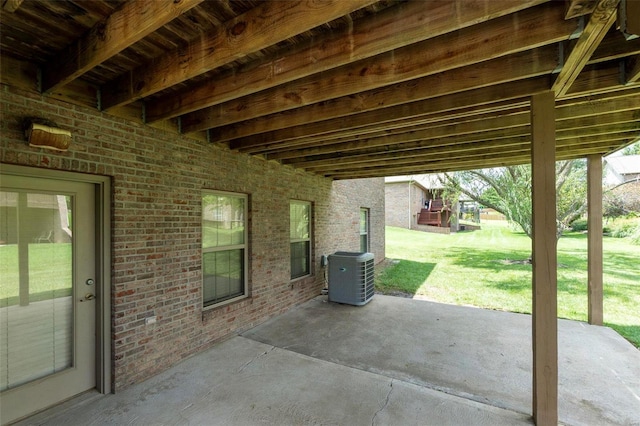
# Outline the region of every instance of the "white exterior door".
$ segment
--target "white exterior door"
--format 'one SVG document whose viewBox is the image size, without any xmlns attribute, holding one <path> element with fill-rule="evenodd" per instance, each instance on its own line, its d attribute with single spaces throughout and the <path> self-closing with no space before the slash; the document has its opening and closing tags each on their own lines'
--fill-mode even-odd
<svg viewBox="0 0 640 426">
<path fill-rule="evenodd" d="M 9 175 L 2 175 L 0 182 L 0 360 L 0 420 L 3 424 L 53 405 L 96 386 L 96 215 L 95 185 L 86 183 Z"/>
</svg>

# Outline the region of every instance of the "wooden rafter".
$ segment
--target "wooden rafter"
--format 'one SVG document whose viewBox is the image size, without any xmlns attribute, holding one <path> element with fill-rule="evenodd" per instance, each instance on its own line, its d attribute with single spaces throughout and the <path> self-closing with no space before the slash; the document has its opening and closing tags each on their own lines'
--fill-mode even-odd
<svg viewBox="0 0 640 426">
<path fill-rule="evenodd" d="M 405 3 L 365 19 L 355 21 L 352 26 L 332 33 L 330 37 L 317 40 L 309 46 L 304 45 L 293 51 L 281 52 L 255 66 L 247 67 L 214 82 L 207 82 L 176 94 L 168 95 L 149 103 L 146 110 L 148 122 L 174 117 L 267 89 L 372 56 L 431 38 L 521 10 L 542 2 L 541 0 L 530 0 L 518 2 L 506 2 L 486 0 L 482 8 L 470 2 L 417 2 Z"/>
<path fill-rule="evenodd" d="M 7 12 L 12 13 L 13 13 L 20 7 L 24 0 L 4 0 L 2 5 L 2 9 Z"/>
<path fill-rule="evenodd" d="M 517 99 L 545 89 L 549 83 L 547 77 L 537 77 L 531 79 L 506 83 L 419 101 L 344 117 L 295 126 L 230 141 L 228 147 L 245 152 L 260 152 L 259 148 L 265 146 L 276 146 L 281 143 L 285 146 L 296 146 L 296 141 L 303 140 L 307 142 L 320 142 L 351 135 L 363 135 L 379 130 L 392 129 L 399 125 L 404 127 L 406 121 L 435 120 L 439 117 L 459 116 L 467 108 L 472 111 L 483 110 L 485 105 L 489 108 L 496 108 L 495 102 L 502 99 L 508 108 L 512 108 Z"/>
<path fill-rule="evenodd" d="M 386 157 L 391 153 L 410 155 L 414 152 L 437 146 L 453 146 L 459 144 L 487 141 L 493 146 L 502 146 L 503 139 L 526 136 L 528 132 L 527 112 L 518 112 L 507 117 L 495 117 L 491 119 L 475 120 L 455 125 L 437 126 L 394 135 L 385 136 L 357 141 L 345 141 L 338 144 L 329 144 L 325 146 L 300 148 L 296 151 L 287 151 L 267 156 L 271 159 L 286 159 L 285 163 L 306 168 L 321 165 L 337 165 L 342 163 L 374 161 Z M 639 131 L 638 123 L 640 109 L 630 111 L 618 112 L 586 118 L 579 115 L 570 118 L 558 120 L 558 139 L 625 132 Z M 349 153 L 348 157 L 336 158 L 336 154 L 343 155 Z"/>
<path fill-rule="evenodd" d="M 359 93 L 353 96 L 339 97 L 323 103 L 319 103 L 284 112 L 273 114 L 244 121 L 240 124 L 216 128 L 212 136 L 217 141 L 228 140 L 302 124 L 345 116 L 386 107 L 492 85 L 548 74 L 557 66 L 557 47 L 550 45 L 501 58 L 448 71 L 446 78 L 438 74 L 383 87 L 379 89 Z M 192 131 L 185 126 L 183 130 L 187 132 Z"/>
<path fill-rule="evenodd" d="M 470 65 L 564 40 L 577 28 L 576 22 L 564 20 L 562 4 L 551 2 L 478 25 L 466 28 L 357 62 L 281 86 L 185 115 L 182 119 L 185 132 L 197 131 L 238 122 L 251 118 L 295 108 L 382 87 L 400 81 L 407 81 Z"/>
<path fill-rule="evenodd" d="M 376 132 L 387 132 L 394 129 L 400 129 L 422 124 L 432 123 L 448 119 L 460 120 L 467 116 L 473 116 L 491 111 L 510 109 L 521 106 L 521 99 L 548 87 L 548 79 L 541 77 L 533 79 L 509 83 L 416 102 L 406 105 L 377 110 L 352 116 L 285 129 L 231 141 L 230 148 L 251 153 L 260 153 L 305 145 L 322 144 L 339 138 L 354 137 L 368 137 Z M 599 100 L 605 98 L 610 99 L 618 97 L 606 94 L 600 97 L 592 96 L 586 98 L 594 111 L 603 106 Z M 560 106 L 580 102 L 582 98 L 577 98 L 559 104 Z M 619 100 L 616 104 L 607 106 L 609 111 L 622 106 Z M 632 91 L 630 95 L 637 93 L 640 97 L 640 92 Z M 498 99 L 503 99 L 500 103 L 492 102 Z"/>
<path fill-rule="evenodd" d="M 566 6 L 566 11 L 565 18 L 568 19 L 577 17 L 587 15 L 593 12 L 597 4 L 597 0 L 565 0 Z"/>
<path fill-rule="evenodd" d="M 625 84 L 630 85 L 628 84 L 638 83 L 640 80 L 640 55 L 637 55 L 626 59 L 624 66 L 625 66 Z"/>
<path fill-rule="evenodd" d="M 637 138 L 639 83 L 640 38 L 627 40 L 618 29 L 600 19 L 615 8 L 613 1 L 598 1 L 590 19 L 589 0 L 552 1 L 538 0 L 396 0 L 347 2 L 335 0 L 296 0 L 289 2 L 202 2 L 171 22 L 169 9 L 186 10 L 199 0 L 181 0 L 176 3 L 135 0 L 120 3 L 103 0 L 84 3 L 33 0 L 23 3 L 14 14 L 3 9 L 3 40 L 20 40 L 22 48 L 3 43 L 0 79 L 4 83 L 36 94 L 38 77 L 51 98 L 93 108 L 100 103 L 113 115 L 187 137 L 338 179 L 408 172 L 432 171 L 529 161 L 529 125 L 526 121 L 528 98 L 553 87 L 555 69 L 562 69 L 554 87 L 567 83 L 556 99 L 558 158 L 593 154 L 602 155 Z M 51 16 L 64 17 L 60 33 L 44 40 L 37 19 Z M 565 19 L 565 4 L 589 21 L 576 40 L 566 41 L 579 30 L 578 18 Z M 558 63 L 559 46 L 574 46 L 565 64 Z M 131 12 L 146 5 L 159 13 Z M 96 35 L 102 31 L 118 33 L 110 39 Z M 20 39 L 30 25 L 34 30 L 31 38 Z M 86 34 L 69 21 L 93 29 Z M 116 32 L 117 24 L 126 27 L 126 31 Z"/>
<path fill-rule="evenodd" d="M 421 168 L 436 169 L 446 164 L 460 163 L 472 168 L 478 169 L 492 167 L 485 162 L 493 160 L 501 161 L 500 154 L 519 155 L 526 163 L 526 158 L 530 153 L 530 136 L 527 140 L 509 140 L 500 146 L 492 146 L 482 143 L 457 146 L 455 151 L 446 151 L 435 147 L 433 155 L 417 153 L 409 157 L 395 158 L 389 163 L 382 161 L 363 163 L 359 163 L 311 168 L 307 170 L 317 174 L 334 176 L 345 173 L 351 173 L 369 172 L 386 168 L 397 169 L 404 169 L 413 168 L 414 173 L 420 173 Z M 575 159 L 598 150 L 599 145 L 606 145 L 618 143 L 629 138 L 628 132 L 604 137 L 588 137 L 559 140 L 557 146 L 557 152 L 566 156 L 573 155 Z"/>
<path fill-rule="evenodd" d="M 297 0 L 292 1 L 261 2 L 257 7 L 225 23 L 221 28 L 190 43 L 187 47 L 174 50 L 162 57 L 125 74 L 104 87 L 103 108 L 108 109 L 132 102 L 155 93 L 255 52 L 349 13 L 375 2 L 375 0 L 354 0 L 346 1 L 334 0 L 320 1 L 316 0 L 308 1 Z"/>
<path fill-rule="evenodd" d="M 487 154 L 455 156 L 436 161 L 425 160 L 420 162 L 401 164 L 391 166 L 387 164 L 376 166 L 370 166 L 359 168 L 350 167 L 342 170 L 327 170 L 317 173 L 335 179 L 350 179 L 439 172 L 450 171 L 471 170 L 476 169 L 528 163 L 530 159 L 530 143 L 519 147 L 506 147 L 497 155 L 493 153 Z M 580 138 L 564 141 L 559 141 L 556 151 L 557 160 L 577 159 L 592 154 L 600 154 L 611 151 L 629 139 L 630 135 L 624 134 L 610 137 L 592 138 Z"/>
<path fill-rule="evenodd" d="M 619 62 L 607 63 L 606 66 L 587 66 L 572 86 L 569 92 L 562 99 L 566 99 L 571 97 L 582 96 L 593 94 L 603 93 L 620 90 L 624 90 L 625 86 L 621 84 L 621 67 Z"/>
<path fill-rule="evenodd" d="M 453 122 L 464 122 L 471 119 L 481 119 L 489 117 L 497 113 L 516 110 L 523 107 L 525 103 L 524 99 L 497 102 L 481 107 L 461 108 L 456 111 L 451 111 L 429 114 L 411 119 L 407 119 L 396 122 L 379 123 L 365 127 L 349 128 L 343 130 L 339 129 L 332 133 L 316 135 L 281 141 L 268 141 L 258 145 L 254 145 L 238 149 L 242 152 L 259 153 L 269 153 L 269 159 L 291 158 L 279 155 L 288 152 L 293 152 L 297 149 L 311 147 L 321 148 L 322 146 L 348 140 L 363 140 L 407 131 L 411 132 L 419 126 L 431 126 L 443 125 Z M 271 158 L 273 152 L 280 153 Z"/>
<path fill-rule="evenodd" d="M 561 97 L 568 93 L 572 85 L 579 75 L 615 21 L 617 15 L 616 10 L 619 0 L 599 0 L 588 22 L 574 47 L 565 62 L 552 88 L 557 98 Z"/>
<path fill-rule="evenodd" d="M 369 155 L 337 157 L 334 162 L 319 162 L 312 164 L 303 163 L 299 164 L 294 163 L 289 165 L 319 174 L 338 171 L 351 171 L 374 166 L 389 167 L 426 164 L 457 159 L 472 159 L 479 155 L 491 153 L 498 154 L 503 151 L 516 149 L 525 152 L 530 142 L 530 136 L 523 133 L 531 130 L 527 127 L 519 130 L 521 134 L 491 141 L 481 140 L 466 142 L 466 137 L 455 138 L 451 137 L 444 141 L 450 145 L 440 145 L 441 141 L 435 140 L 426 142 L 421 149 L 399 152 L 394 151 L 394 155 Z M 613 129 L 598 135 L 590 135 L 578 130 L 570 131 L 564 131 L 559 134 L 558 146 L 574 146 L 577 150 L 576 140 L 583 139 L 585 144 L 593 145 L 605 140 L 623 140 L 631 137 L 640 130 L 637 125 L 630 124 L 614 126 L 622 130 Z M 476 168 L 484 168 L 483 164 L 479 161 Z"/>
<path fill-rule="evenodd" d="M 43 91 L 48 92 L 68 83 L 110 58 L 164 25 L 179 15 L 199 4 L 202 0 L 183 0 L 176 2 L 168 2 L 153 0 L 136 0 L 122 4 L 121 8 L 108 17 L 105 21 L 98 24 L 85 36 L 79 39 L 43 67 Z"/>
<path fill-rule="evenodd" d="M 627 0 L 625 1 L 621 1 L 621 7 L 625 8 L 619 12 L 624 16 L 624 22 L 621 23 L 622 30 L 629 36 L 640 36 L 640 3 L 636 0 Z"/>
<path fill-rule="evenodd" d="M 587 64 L 593 64 L 605 62 L 617 59 L 623 59 L 631 56 L 640 54 L 640 37 L 632 40 L 625 40 L 623 35 L 618 31 L 610 31 L 595 51 Z"/>
</svg>

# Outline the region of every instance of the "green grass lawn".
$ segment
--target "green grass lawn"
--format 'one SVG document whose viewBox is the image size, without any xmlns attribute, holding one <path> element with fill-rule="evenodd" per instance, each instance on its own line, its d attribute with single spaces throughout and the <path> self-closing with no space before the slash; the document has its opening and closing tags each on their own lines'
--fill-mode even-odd
<svg viewBox="0 0 640 426">
<path fill-rule="evenodd" d="M 440 302 L 525 313 L 531 313 L 531 265 L 511 262 L 528 259 L 531 252 L 531 241 L 525 234 L 512 231 L 505 223 L 484 222 L 481 230 L 445 235 L 421 232 L 391 227 L 386 227 L 386 257 L 400 262 L 383 271 L 376 279 L 377 290 L 384 292 L 399 291 L 421 296 Z M 604 237 L 604 322 L 640 348 L 640 246 L 630 244 L 627 239 Z M 582 321 L 587 321 L 587 239 L 584 233 L 568 233 L 558 241 L 558 317 Z"/>
<path fill-rule="evenodd" d="M 72 282 L 72 249 L 71 244 L 29 244 L 29 298 L 31 302 L 70 295 Z M 19 274 L 18 249 L 17 245 L 5 245 L 0 247 L 0 307 L 11 305 L 19 303 Z"/>
</svg>

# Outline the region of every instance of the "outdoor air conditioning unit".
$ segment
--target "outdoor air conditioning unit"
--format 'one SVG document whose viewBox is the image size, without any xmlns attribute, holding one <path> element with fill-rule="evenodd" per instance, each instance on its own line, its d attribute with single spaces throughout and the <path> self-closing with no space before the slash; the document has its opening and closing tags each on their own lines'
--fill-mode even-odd
<svg viewBox="0 0 640 426">
<path fill-rule="evenodd" d="M 372 253 L 350 252 L 344 252 L 340 251 L 328 256 L 329 282 L 328 298 L 330 302 L 335 302 L 354 305 L 363 305 L 369 302 L 372 298 L 374 294 L 374 256 Z"/>
</svg>

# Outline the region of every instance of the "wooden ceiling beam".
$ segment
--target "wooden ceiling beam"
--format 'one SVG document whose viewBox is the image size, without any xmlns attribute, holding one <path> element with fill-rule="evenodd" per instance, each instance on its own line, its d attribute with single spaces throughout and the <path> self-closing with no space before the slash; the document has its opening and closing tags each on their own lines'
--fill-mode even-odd
<svg viewBox="0 0 640 426">
<path fill-rule="evenodd" d="M 619 0 L 599 0 L 588 22 L 574 47 L 571 51 L 555 81 L 552 89 L 555 93 L 557 97 L 562 97 L 567 93 L 599 45 L 605 37 L 608 31 L 615 21 L 617 15 L 616 11 Z"/>
<path fill-rule="evenodd" d="M 230 148 L 253 154 L 324 144 L 345 138 L 358 139 L 374 137 L 376 133 L 383 132 L 387 133 L 396 129 L 406 128 L 408 132 L 416 127 L 451 120 L 465 121 L 469 117 L 473 117 L 510 110 L 528 105 L 528 98 L 522 101 L 510 100 L 489 104 L 476 104 L 484 95 L 492 95 L 494 88 L 489 87 L 430 100 L 417 102 L 409 105 L 416 112 L 421 110 L 425 112 L 424 116 L 407 115 L 408 118 L 397 120 L 391 123 L 385 123 L 383 113 L 388 110 L 398 109 L 400 118 L 402 112 L 406 112 L 407 108 L 394 107 L 357 115 L 348 119 L 339 119 L 324 122 L 327 129 L 332 129 L 329 134 L 325 133 L 308 137 L 291 138 L 281 141 L 274 138 L 275 132 L 261 140 L 260 135 L 249 139 L 249 144 L 244 140 L 230 142 Z M 640 89 L 586 97 L 557 102 L 562 112 L 564 106 L 581 104 L 580 108 L 574 111 L 579 115 L 587 115 L 591 110 L 593 115 L 603 111 L 626 110 L 638 107 L 636 99 L 640 98 Z M 512 95 L 525 96 L 525 92 L 537 86 L 523 83 L 521 88 L 518 84 L 511 83 L 502 86 L 503 90 L 510 87 Z M 357 123 L 361 116 L 367 116 L 364 122 L 369 123 L 369 127 L 357 127 L 352 123 Z M 300 128 L 306 129 L 320 123 L 314 123 Z M 459 109 L 448 109 L 452 105 L 460 105 Z M 288 129 L 284 129 L 280 134 L 286 134 Z M 374 118 L 379 118 L 380 122 L 374 122 Z M 437 111 L 444 106 L 444 112 Z M 473 107 L 465 107 L 468 102 Z M 546 78 L 540 82 L 546 84 Z M 429 115 L 431 111 L 439 113 Z M 536 92 L 531 90 L 527 95 Z"/>
<path fill-rule="evenodd" d="M 391 158 L 396 155 L 400 156 L 417 152 L 427 149 L 436 149 L 444 147 L 451 150 L 451 146 L 482 143 L 486 141 L 491 141 L 497 145 L 508 139 L 521 142 L 527 142 L 530 138 L 530 129 L 528 125 L 505 130 L 501 129 L 490 129 L 476 133 L 438 138 L 417 140 L 410 142 L 400 142 L 382 146 L 374 145 L 361 147 L 357 149 L 347 149 L 329 154 L 325 153 L 321 155 L 313 154 L 310 149 L 300 150 L 300 155 L 280 162 L 298 167 L 326 166 L 332 164 L 328 159 L 336 160 L 338 164 L 346 164 L 374 160 L 379 156 Z"/>
<path fill-rule="evenodd" d="M 516 152 L 525 153 L 530 149 L 530 142 L 523 142 L 519 143 L 507 143 L 498 147 L 493 146 L 488 146 L 482 143 L 467 145 L 460 147 L 455 151 L 445 150 L 438 150 L 434 153 L 428 152 L 417 152 L 409 156 L 397 157 L 390 159 L 386 159 L 371 160 L 367 162 L 328 165 L 317 167 L 304 167 L 308 172 L 319 174 L 335 173 L 345 171 L 354 171 L 364 169 L 369 169 L 375 167 L 400 167 L 447 161 L 471 159 L 475 157 L 494 156 L 498 154 L 508 154 Z"/>
<path fill-rule="evenodd" d="M 256 52 L 369 5 L 377 0 L 323 0 L 292 0 L 287 1 L 259 2 L 257 7 L 225 23 L 215 30 L 193 41 L 183 48 L 178 48 L 157 59 L 126 73 L 114 81 L 105 85 L 103 89 L 103 108 L 107 110 L 142 98 L 153 94 L 243 57 L 251 53 Z"/>
<path fill-rule="evenodd" d="M 104 21 L 97 24 L 83 37 L 77 40 L 45 65 L 42 74 L 42 88 L 45 93 L 53 91 L 79 77 L 88 71 L 109 59 L 190 9 L 202 2 L 202 0 L 161 1 L 153 0 L 134 0 L 124 4 Z"/>
<path fill-rule="evenodd" d="M 530 157 L 530 153 L 517 152 L 503 155 L 499 157 L 494 155 L 480 156 L 467 160 L 462 160 L 458 159 L 452 162 L 439 162 L 407 165 L 403 166 L 389 167 L 382 166 L 356 170 L 350 170 L 335 172 L 328 171 L 320 174 L 335 179 L 351 179 L 413 174 L 420 174 L 434 172 L 469 170 L 526 163 Z"/>
<path fill-rule="evenodd" d="M 392 167 L 418 165 L 426 163 L 449 162 L 460 160 L 483 158 L 487 156 L 498 156 L 502 154 L 521 153 L 525 154 L 529 152 L 531 144 L 530 140 L 509 139 L 498 145 L 492 144 L 488 142 L 457 145 L 452 149 L 442 148 L 431 149 L 414 152 L 408 155 L 391 158 L 365 161 L 354 163 L 337 163 L 320 166 L 303 167 L 310 173 L 323 174 L 363 169 L 374 167 Z M 617 133 L 604 136 L 591 136 L 570 138 L 558 141 L 557 150 L 568 152 L 572 149 L 577 151 L 596 148 L 604 142 L 619 141 L 627 140 L 632 136 L 628 133 Z"/>
<path fill-rule="evenodd" d="M 330 154 L 312 156 L 305 150 L 301 150 L 298 156 L 282 163 L 312 170 L 318 167 L 324 167 L 344 165 L 382 160 L 387 161 L 394 161 L 393 156 L 414 155 L 419 152 L 425 152 L 425 155 L 456 152 L 467 147 L 482 145 L 488 147 L 504 146 L 514 143 L 522 143 L 530 140 L 530 126 L 526 124 L 507 129 L 491 126 L 481 129 L 474 133 L 458 135 L 450 135 L 442 138 L 437 136 L 409 142 L 400 141 L 378 146 L 352 152 L 346 150 L 336 151 Z M 626 112 L 626 117 L 621 117 L 615 113 L 604 122 L 589 126 L 576 126 L 571 120 L 561 123 L 556 133 L 557 142 L 578 137 L 618 134 L 640 131 L 639 119 L 640 115 L 640 110 L 632 114 Z"/>
<path fill-rule="evenodd" d="M 335 179 L 351 179 L 437 172 L 470 170 L 530 163 L 530 144 L 527 145 L 519 148 L 509 148 L 500 155 L 490 154 L 467 155 L 454 158 L 446 158 L 435 161 L 426 160 L 414 162 L 400 163 L 393 166 L 386 164 L 341 170 L 328 170 L 320 171 L 316 173 Z M 619 138 L 580 138 L 569 143 L 557 146 L 556 151 L 557 160 L 582 158 L 590 154 L 602 154 L 615 148 L 627 140 L 628 136 Z"/>
<path fill-rule="evenodd" d="M 167 95 L 146 104 L 146 113 L 148 122 L 174 117 L 244 96 L 353 62 L 479 23 L 539 4 L 544 0 L 529 0 L 520 2 L 487 0 L 473 2 L 459 0 L 455 1 L 408 2 L 363 19 L 355 21 L 352 26 L 332 32 L 328 37 L 286 52 L 280 52 L 265 60 L 252 64 L 216 81 L 209 81 L 175 94 Z"/>
<path fill-rule="evenodd" d="M 306 138 L 266 145 L 252 149 L 252 153 L 267 154 L 270 159 L 283 159 L 295 157 L 295 152 L 300 149 L 314 148 L 332 144 L 337 144 L 347 141 L 363 141 L 403 133 L 416 131 L 421 129 L 437 127 L 453 124 L 460 124 L 466 122 L 493 118 L 498 114 L 506 114 L 521 111 L 528 107 L 527 101 L 509 104 L 498 103 L 499 106 L 493 107 L 470 109 L 463 109 L 447 116 L 443 114 L 434 116 L 433 119 L 422 119 L 400 123 L 396 126 L 390 126 L 384 129 L 372 128 L 349 129 L 345 132 L 337 132 L 325 138 L 319 137 Z"/>
<path fill-rule="evenodd" d="M 611 30 L 595 51 L 588 62 L 590 65 L 602 62 L 625 58 L 631 56 L 640 54 L 640 37 L 632 40 L 626 40 L 619 30 Z"/>
<path fill-rule="evenodd" d="M 518 102 L 518 98 L 527 98 L 530 94 L 549 88 L 549 80 L 545 75 L 527 80 L 510 82 L 429 99 L 375 110 L 350 116 L 295 126 L 230 141 L 229 147 L 244 152 L 253 152 L 251 148 L 271 146 L 295 146 L 296 141 L 301 140 L 305 142 L 322 141 L 344 136 L 370 133 L 379 129 L 390 129 L 403 126 L 406 121 L 436 120 L 440 117 L 450 117 L 455 118 L 463 116 L 467 110 L 474 113 L 478 110 L 485 111 L 491 108 L 513 108 Z M 528 103 L 528 99 L 519 102 Z"/>
<path fill-rule="evenodd" d="M 378 89 L 338 98 L 288 111 L 272 114 L 232 125 L 217 128 L 210 133 L 212 141 L 224 141 L 293 126 L 337 118 L 420 100 L 435 98 L 441 96 L 513 81 L 523 80 L 551 73 L 557 64 L 557 46 L 550 45 L 501 58 L 451 70 L 445 74 L 438 74 L 391 85 Z"/>
<path fill-rule="evenodd" d="M 441 138 L 460 137 L 469 134 L 473 141 L 483 137 L 483 132 L 498 130 L 493 136 L 500 137 L 499 132 L 507 133 L 512 128 L 518 128 L 525 132 L 529 122 L 527 110 L 503 117 L 498 116 L 485 119 L 433 127 L 419 128 L 398 133 L 358 140 L 346 140 L 315 147 L 293 149 L 284 153 L 267 154 L 267 158 L 283 160 L 287 164 L 305 163 L 316 159 L 320 161 L 331 160 L 333 155 L 346 155 L 351 151 L 360 151 L 364 149 L 368 150 L 367 155 L 375 148 L 388 152 L 398 145 L 414 144 L 420 146 L 425 140 L 436 140 Z"/>
<path fill-rule="evenodd" d="M 627 58 L 624 64 L 625 70 L 625 75 L 624 82 L 626 86 L 631 84 L 640 82 L 640 55 L 636 55 L 632 57 Z M 640 40 L 639 38 L 635 40 Z"/>
<path fill-rule="evenodd" d="M 2 9 L 6 12 L 13 13 L 20 7 L 23 2 L 23 0 L 4 0 L 2 5 Z"/>
<path fill-rule="evenodd" d="M 319 140 L 336 132 L 351 129 L 355 132 L 365 127 L 372 131 L 374 126 L 381 128 L 387 127 L 387 123 L 435 113 L 441 110 L 443 115 L 458 105 L 471 107 L 502 99 L 507 102 L 511 99 L 515 99 L 545 90 L 549 87 L 548 77 L 542 76 L 534 79 L 506 83 L 460 93 L 403 104 L 330 120 L 310 123 L 238 138 L 229 142 L 230 148 L 252 153 L 256 146 L 259 153 L 261 146 L 292 140 L 317 136 Z M 589 94 L 592 99 L 594 93 L 606 94 L 614 90 L 626 89 L 620 85 L 619 68 L 615 62 L 611 62 L 612 66 L 605 65 L 609 71 L 603 75 L 602 71 L 581 76 L 574 85 L 574 90 L 562 99 Z M 640 38 L 626 42 L 622 36 L 610 39 L 616 40 L 615 45 L 631 46 L 623 49 L 612 49 L 613 43 L 609 42 L 598 54 L 591 62 L 597 63 L 619 59 L 623 56 L 633 55 L 636 50 L 640 48 Z M 219 139 L 225 139 L 223 130 L 219 135 Z"/>
<path fill-rule="evenodd" d="M 340 142 L 342 140 L 361 140 L 401 132 L 405 129 L 410 131 L 418 126 L 432 126 L 445 125 L 452 122 L 461 122 L 493 116 L 497 113 L 509 111 L 520 108 L 526 108 L 528 101 L 524 99 L 517 101 L 510 101 L 498 102 L 484 106 L 466 107 L 454 111 L 430 114 L 422 117 L 412 117 L 385 123 L 373 124 L 361 127 L 347 127 L 343 129 L 339 128 L 332 132 L 318 135 L 302 136 L 298 138 L 272 142 L 270 141 L 253 145 L 247 148 L 239 148 L 238 151 L 254 154 L 261 154 L 267 152 L 275 152 Z"/>
<path fill-rule="evenodd" d="M 370 58 L 356 62 L 264 91 L 207 108 L 182 116 L 184 133 L 218 127 L 265 115 L 288 110 L 390 85 L 402 81 L 412 80 L 508 55 L 568 39 L 577 26 L 576 21 L 567 21 L 562 18 L 563 10 L 562 4 L 550 2 L 477 25 L 463 29 Z M 458 82 L 452 81 L 452 86 Z"/>
<path fill-rule="evenodd" d="M 392 151 L 393 156 L 373 155 L 365 155 L 342 157 L 336 157 L 336 163 L 313 161 L 306 162 L 302 161 L 296 164 L 289 164 L 314 173 L 323 173 L 327 171 L 334 171 L 384 165 L 392 166 L 398 164 L 428 161 L 436 161 L 440 159 L 452 158 L 470 153 L 481 154 L 486 150 L 503 149 L 514 146 L 524 146 L 530 143 L 530 136 L 516 136 L 500 140 L 499 144 L 482 140 L 460 143 L 453 143 L 446 145 L 440 145 L 438 140 L 430 141 L 422 148 L 409 151 Z"/>
<path fill-rule="evenodd" d="M 626 85 L 622 84 L 623 80 L 621 73 L 621 61 L 614 61 L 603 64 L 596 64 L 592 66 L 587 66 L 572 86 L 570 91 L 559 99 L 566 99 L 606 93 L 611 93 L 617 91 L 625 91 L 631 88 L 639 87 L 638 82 L 632 83 Z"/>
<path fill-rule="evenodd" d="M 577 17 L 586 15 L 592 13 L 595 8 L 597 4 L 597 0 L 565 0 L 566 10 L 565 19 L 569 19 Z"/>
<path fill-rule="evenodd" d="M 507 133 L 509 128 L 528 125 L 529 121 L 526 113 L 518 112 L 504 118 L 498 115 L 493 118 L 461 122 L 455 125 L 419 126 L 405 129 L 404 133 L 394 134 L 389 134 L 379 137 L 362 138 L 362 140 L 352 139 L 321 144 L 314 143 L 281 151 L 276 150 L 263 152 L 268 159 L 285 160 L 298 158 L 302 155 L 306 156 L 319 155 L 378 147 L 385 147 L 396 144 L 404 144 L 427 139 L 446 137 L 468 133 L 479 135 L 485 138 L 495 138 L 500 136 L 499 132 Z M 640 97 L 636 92 L 619 99 L 604 99 L 599 101 L 568 103 L 556 108 L 557 127 L 560 130 L 582 126 L 604 125 L 620 123 L 637 120 L 640 109 Z M 480 132 L 495 130 L 494 134 L 485 135 Z"/>
<path fill-rule="evenodd" d="M 390 165 L 399 158 L 417 158 L 441 155 L 448 156 L 480 147 L 484 149 L 503 148 L 508 146 L 522 144 L 530 142 L 530 126 L 523 126 L 504 133 L 494 130 L 490 130 L 477 135 L 465 135 L 457 137 L 438 138 L 415 143 L 411 149 L 405 148 L 408 144 L 390 146 L 388 150 L 380 150 L 376 152 L 363 154 L 353 154 L 335 153 L 333 158 L 321 160 L 306 160 L 302 158 L 289 162 L 283 163 L 315 172 L 332 167 L 350 167 L 357 164 L 365 164 L 375 162 L 385 162 Z M 557 132 L 557 144 L 567 144 L 571 141 L 581 138 L 592 138 L 592 140 L 600 140 L 608 138 L 625 139 L 632 138 L 640 129 L 637 123 L 629 122 L 604 127 L 570 129 Z M 483 135 L 497 134 L 496 138 L 483 138 Z"/>
</svg>

